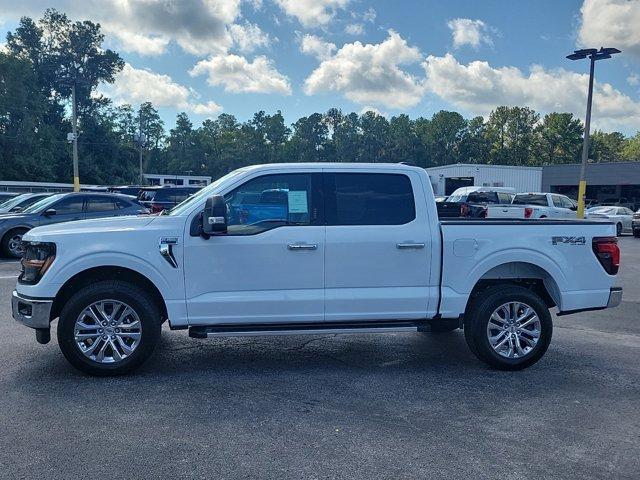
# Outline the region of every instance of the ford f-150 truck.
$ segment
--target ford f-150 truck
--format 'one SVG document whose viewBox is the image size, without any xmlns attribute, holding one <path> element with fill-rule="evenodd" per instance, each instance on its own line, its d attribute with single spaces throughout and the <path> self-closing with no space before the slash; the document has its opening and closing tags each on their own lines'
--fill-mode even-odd
<svg viewBox="0 0 640 480">
<path fill-rule="evenodd" d="M 50 322 L 58 317 L 57 336 L 62 353 L 76 368 L 93 375 L 115 375 L 133 370 L 149 357 L 158 342 L 163 321 L 173 330 L 188 329 L 189 336 L 201 339 L 216 336 L 421 331 L 442 332 L 462 328 L 471 352 L 491 366 L 515 371 L 536 363 L 546 351 L 552 336 L 551 307 L 564 314 L 617 306 L 623 291 L 614 285 L 620 257 L 613 224 L 578 220 L 439 220 L 428 175 L 423 169 L 397 164 L 300 164 L 256 165 L 233 171 L 162 215 L 89 220 L 38 227 L 25 234 L 23 266 L 12 300 L 13 317 L 34 330 L 40 344 L 50 341 Z"/>
</svg>

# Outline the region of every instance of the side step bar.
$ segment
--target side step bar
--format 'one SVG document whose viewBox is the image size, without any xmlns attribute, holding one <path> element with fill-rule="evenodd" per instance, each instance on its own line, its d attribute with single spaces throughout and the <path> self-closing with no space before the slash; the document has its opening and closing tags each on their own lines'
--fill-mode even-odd
<svg viewBox="0 0 640 480">
<path fill-rule="evenodd" d="M 239 325 L 194 326 L 189 328 L 189 336 L 195 338 L 223 337 L 236 336 L 262 336 L 285 335 L 306 335 L 331 333 L 335 334 L 358 333 L 412 332 L 429 329 L 424 319 L 419 321 L 387 321 L 365 322 L 341 322 L 277 324 Z"/>
</svg>

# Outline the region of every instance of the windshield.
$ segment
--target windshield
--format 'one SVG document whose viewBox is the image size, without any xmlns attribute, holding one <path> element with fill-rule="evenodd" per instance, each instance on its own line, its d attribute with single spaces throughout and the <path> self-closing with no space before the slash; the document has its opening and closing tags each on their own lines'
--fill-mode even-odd
<svg viewBox="0 0 640 480">
<path fill-rule="evenodd" d="M 224 182 L 240 174 L 246 170 L 243 169 L 239 169 L 231 172 L 207 186 L 174 207 L 168 211 L 165 211 L 163 214 L 174 216 L 178 216 L 184 214 L 194 205 L 204 200 L 208 197 L 214 194 L 215 190 Z"/>
<path fill-rule="evenodd" d="M 548 204 L 546 195 L 525 194 L 523 195 L 516 195 L 512 201 L 512 204 L 523 205 L 527 205 L 548 206 Z"/>
<path fill-rule="evenodd" d="M 39 201 L 24 209 L 22 213 L 38 213 L 44 210 L 50 205 L 54 203 L 64 196 L 64 194 L 56 194 L 49 197 L 46 197 Z"/>
<path fill-rule="evenodd" d="M 5 201 L 1 203 L 0 204 L 0 209 L 10 209 L 21 202 L 26 196 L 28 194 L 24 194 L 13 197 L 12 197 Z"/>
</svg>

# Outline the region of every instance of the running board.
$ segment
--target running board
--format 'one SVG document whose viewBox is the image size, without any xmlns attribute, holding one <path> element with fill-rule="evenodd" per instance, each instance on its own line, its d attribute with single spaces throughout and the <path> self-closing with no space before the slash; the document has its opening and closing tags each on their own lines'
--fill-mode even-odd
<svg viewBox="0 0 640 480">
<path fill-rule="evenodd" d="M 233 325 L 199 326 L 189 327 L 189 337 L 202 339 L 212 337 L 247 336 L 301 335 L 325 334 L 370 333 L 403 332 L 414 332 L 428 328 L 426 322 L 422 321 L 396 321 L 354 322 L 301 323 L 281 324 Z"/>
</svg>

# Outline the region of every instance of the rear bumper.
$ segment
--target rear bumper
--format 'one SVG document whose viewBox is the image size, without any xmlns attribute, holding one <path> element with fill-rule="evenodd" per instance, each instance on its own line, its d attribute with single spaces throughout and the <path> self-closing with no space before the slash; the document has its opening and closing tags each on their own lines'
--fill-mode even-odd
<svg viewBox="0 0 640 480">
<path fill-rule="evenodd" d="M 21 296 L 15 291 L 12 292 L 12 314 L 14 319 L 28 327 L 38 329 L 49 328 L 50 322 L 50 316 L 53 300 L 49 299 L 34 299 Z"/>
<path fill-rule="evenodd" d="M 622 299 L 623 291 L 622 287 L 611 287 L 610 292 L 609 299 L 606 308 L 611 308 L 616 307 L 621 304 Z"/>
<path fill-rule="evenodd" d="M 560 311 L 557 315 L 560 316 L 568 315 L 583 312 L 590 311 L 594 311 L 617 307 L 621 303 L 622 299 L 623 291 L 622 287 L 611 287 L 610 290 L 608 300 L 606 306 L 585 308 L 573 310 Z"/>
</svg>

